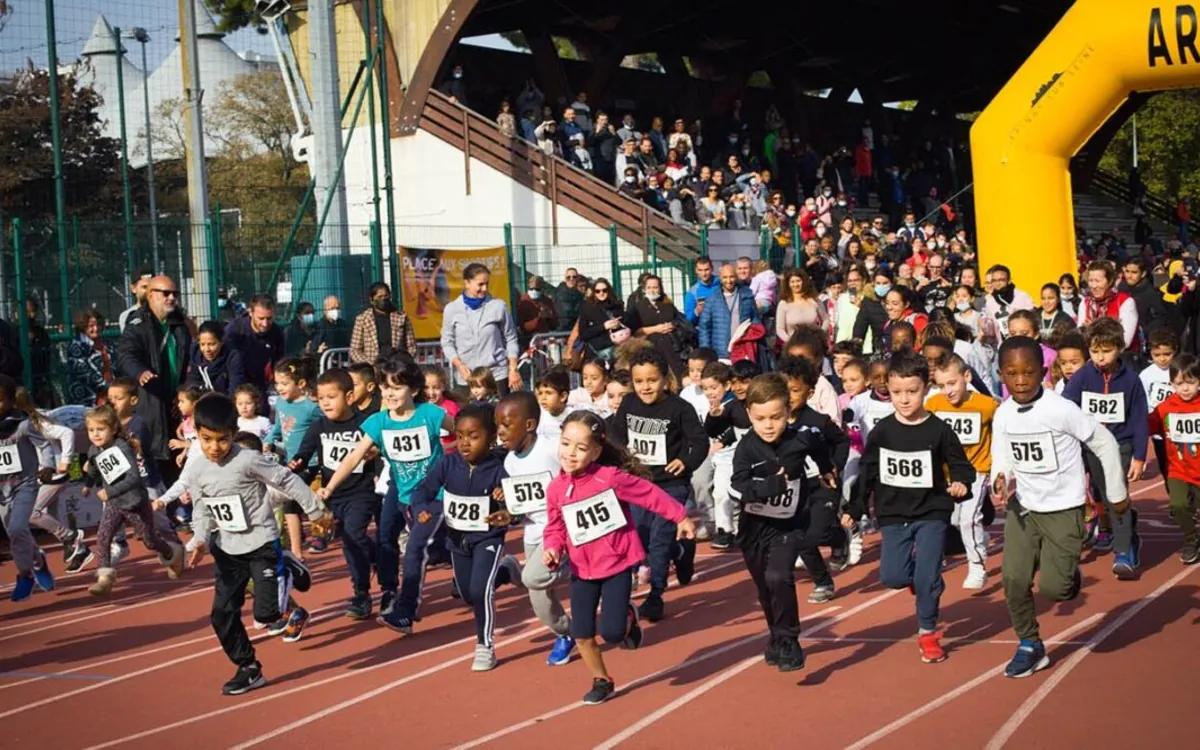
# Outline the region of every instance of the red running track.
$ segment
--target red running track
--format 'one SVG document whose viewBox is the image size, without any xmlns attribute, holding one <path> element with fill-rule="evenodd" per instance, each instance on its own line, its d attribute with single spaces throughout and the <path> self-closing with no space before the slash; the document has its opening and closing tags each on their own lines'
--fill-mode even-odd
<svg viewBox="0 0 1200 750">
<path fill-rule="evenodd" d="M 605 652 L 620 693 L 602 707 L 581 706 L 591 677 L 577 657 L 566 667 L 545 666 L 551 637 L 534 619 L 523 590 L 505 588 L 498 594 L 498 669 L 486 674 L 470 673 L 474 633 L 469 610 L 449 597 L 448 572 L 431 573 L 425 617 L 414 636 L 400 638 L 372 622 L 353 622 L 340 616 L 348 595 L 344 564 L 335 551 L 310 558 L 316 580 L 301 602 L 315 614 L 301 642 L 289 645 L 253 631 L 270 685 L 240 698 L 223 697 L 219 687 L 233 672 L 209 627 L 211 561 L 172 583 L 144 550 L 128 562 L 109 602 L 94 601 L 86 592 L 92 573 L 60 577 L 59 589 L 18 604 L 0 600 L 0 708 L 5 748 L 187 748 L 299 746 L 586 748 L 750 747 L 763 743 L 850 748 L 913 748 L 937 742 L 948 748 L 1089 748 L 1101 737 L 1113 746 L 1187 746 L 1193 737 L 1190 688 L 1200 660 L 1191 628 L 1200 618 L 1199 578 L 1177 561 L 1179 538 L 1166 513 L 1164 488 L 1156 478 L 1134 487 L 1145 539 L 1141 579 L 1120 583 L 1110 574 L 1111 556 L 1085 558 L 1083 594 L 1074 602 L 1038 605 L 1045 638 L 1054 640 L 1051 668 L 1026 680 L 1006 680 L 999 672 L 1016 647 L 998 585 L 1002 550 L 992 554 L 988 589 L 972 596 L 960 588 L 964 570 L 948 570 L 942 613 L 950 659 L 938 665 L 924 665 L 917 655 L 912 597 L 879 587 L 873 544 L 861 565 L 837 575 L 838 598 L 820 607 L 802 605 L 807 668 L 785 675 L 760 663 L 766 632 L 740 554 L 713 554 L 702 544 L 696 582 L 667 595 L 668 619 L 649 627 L 641 650 Z M 798 585 L 802 603 L 812 585 L 803 575 Z"/>
</svg>

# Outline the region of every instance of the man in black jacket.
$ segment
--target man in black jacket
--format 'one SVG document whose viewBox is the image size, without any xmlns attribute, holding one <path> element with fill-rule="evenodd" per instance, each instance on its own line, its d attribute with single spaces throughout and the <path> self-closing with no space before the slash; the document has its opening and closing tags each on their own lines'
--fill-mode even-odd
<svg viewBox="0 0 1200 750">
<path fill-rule="evenodd" d="M 1145 259 L 1141 256 L 1129 258 L 1124 267 L 1124 278 L 1118 287 L 1119 291 L 1126 293 L 1134 299 L 1138 314 L 1139 325 L 1145 333 L 1155 327 L 1169 322 L 1165 305 L 1160 291 L 1153 283 L 1148 272 L 1148 265 Z M 1142 341 L 1147 340 L 1143 334 Z"/>
<path fill-rule="evenodd" d="M 175 405 L 176 389 L 184 379 L 192 345 L 192 337 L 186 317 L 179 306 L 178 290 L 173 280 L 166 276 L 150 278 L 144 304 L 129 315 L 118 345 L 117 360 L 123 375 L 136 381 L 140 386 L 138 409 L 150 431 L 151 443 L 146 452 L 155 459 L 166 483 L 170 484 L 179 475 L 167 445 L 179 424 L 179 416 Z"/>
<path fill-rule="evenodd" d="M 264 396 L 273 384 L 273 366 L 284 354 L 284 331 L 275 321 L 275 302 L 269 294 L 259 294 L 252 298 L 245 314 L 230 323 L 225 332 L 225 344 L 242 352 L 246 381 L 256 386 Z"/>
</svg>

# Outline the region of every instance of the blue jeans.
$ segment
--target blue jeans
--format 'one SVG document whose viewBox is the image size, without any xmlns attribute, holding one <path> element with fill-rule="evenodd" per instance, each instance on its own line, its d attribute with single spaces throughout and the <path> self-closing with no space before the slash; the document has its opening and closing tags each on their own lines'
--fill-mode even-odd
<svg viewBox="0 0 1200 750">
<path fill-rule="evenodd" d="M 680 556 L 682 552 L 681 546 L 676 540 L 676 524 L 643 508 L 632 506 L 632 515 L 642 543 L 646 550 L 650 571 L 651 594 L 661 595 L 667 587 L 671 560 Z M 685 507 L 690 499 L 690 486 L 686 483 L 669 485 L 661 489 Z"/>
<path fill-rule="evenodd" d="M 947 521 L 928 520 L 882 526 L 880 530 L 882 535 L 880 577 L 884 587 L 899 589 L 912 585 L 915 590 L 918 625 L 922 632 L 932 632 L 936 629 L 939 613 L 940 597 L 946 588 L 941 576 Z"/>
<path fill-rule="evenodd" d="M 382 507 L 378 495 L 359 497 L 330 502 L 330 508 L 341 524 L 341 536 L 343 553 L 346 560 L 355 594 L 365 594 L 370 592 L 371 569 L 378 557 L 376 540 L 371 539 L 367 531 L 371 519 L 379 515 Z"/>
</svg>

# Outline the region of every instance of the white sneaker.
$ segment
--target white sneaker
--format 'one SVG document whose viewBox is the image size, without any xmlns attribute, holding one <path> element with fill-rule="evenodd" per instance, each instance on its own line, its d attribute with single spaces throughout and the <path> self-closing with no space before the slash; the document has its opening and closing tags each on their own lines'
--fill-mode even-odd
<svg viewBox="0 0 1200 750">
<path fill-rule="evenodd" d="M 476 645 L 474 660 L 471 669 L 474 672 L 482 672 L 489 671 L 495 668 L 497 663 L 494 648 L 480 644 Z"/>
<path fill-rule="evenodd" d="M 263 630 L 267 628 L 269 624 L 265 623 L 254 620 L 253 623 L 253 630 Z"/>
<path fill-rule="evenodd" d="M 130 549 L 128 544 L 121 544 L 116 542 L 112 542 L 110 548 L 110 566 L 115 568 L 118 563 L 130 555 Z"/>
<path fill-rule="evenodd" d="M 861 560 L 863 552 L 863 536 L 860 530 L 856 529 L 849 532 L 849 552 L 847 560 L 850 566 L 858 564 Z"/>
<path fill-rule="evenodd" d="M 651 572 L 649 566 L 641 565 L 638 570 L 638 587 L 644 587 L 649 584 Z"/>
<path fill-rule="evenodd" d="M 696 529 L 695 538 L 698 541 L 708 541 L 712 538 L 707 524 L 699 524 Z"/>
<path fill-rule="evenodd" d="M 987 572 L 984 566 L 976 564 L 970 564 L 967 575 L 963 583 L 962 588 L 970 590 L 979 590 L 985 587 L 987 579 Z"/>
</svg>

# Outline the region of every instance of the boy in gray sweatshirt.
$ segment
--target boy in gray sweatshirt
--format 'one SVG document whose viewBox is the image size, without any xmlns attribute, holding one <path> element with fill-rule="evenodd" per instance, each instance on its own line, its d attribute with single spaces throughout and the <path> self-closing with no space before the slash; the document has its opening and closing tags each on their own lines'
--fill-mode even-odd
<svg viewBox="0 0 1200 750">
<path fill-rule="evenodd" d="M 281 465 L 268 462 L 262 454 L 234 445 L 238 414 L 231 400 L 222 394 L 209 393 L 196 404 L 194 416 L 201 452 L 186 463 L 181 479 L 193 499 L 193 538 L 188 542 L 189 566 L 193 568 L 210 549 L 217 567 L 211 621 L 226 654 L 239 670 L 223 688 L 224 695 L 240 695 L 267 683 L 240 616 L 247 585 L 252 579 L 255 587 L 254 615 L 257 622 L 274 623 L 280 621 L 280 580 L 287 581 L 288 572 L 275 515 L 266 495 L 268 485 L 299 504 L 312 520 L 323 519 L 327 513 L 302 479 Z"/>
</svg>

